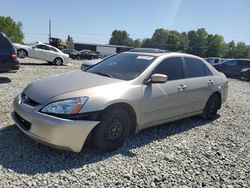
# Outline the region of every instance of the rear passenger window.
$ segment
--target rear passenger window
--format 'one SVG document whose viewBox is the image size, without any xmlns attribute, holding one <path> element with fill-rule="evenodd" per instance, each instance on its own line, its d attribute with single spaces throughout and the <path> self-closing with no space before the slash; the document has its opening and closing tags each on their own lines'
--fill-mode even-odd
<svg viewBox="0 0 250 188">
<path fill-rule="evenodd" d="M 239 63 L 240 66 L 249 66 L 250 68 L 250 61 L 244 60 L 240 60 Z"/>
<path fill-rule="evenodd" d="M 197 77 L 201 77 L 209 75 L 206 72 L 210 70 L 206 70 L 206 68 L 204 64 L 201 60 L 193 58 L 186 57 L 184 58 L 186 63 L 188 75 L 189 78 Z M 210 74 L 212 74 L 211 71 Z"/>
<path fill-rule="evenodd" d="M 174 57 L 172 58 L 168 58 L 162 61 L 156 68 L 153 72 L 152 74 L 157 74 L 155 73 L 167 75 L 168 76 L 168 80 L 173 80 L 182 79 L 184 78 L 184 74 L 182 61 L 180 57 Z"/>
<path fill-rule="evenodd" d="M 230 60 L 232 61 L 228 61 L 224 63 L 226 66 L 230 67 L 234 67 L 238 65 L 238 61 L 236 60 Z"/>
<path fill-rule="evenodd" d="M 0 34 L 0 49 L 4 49 L 11 48 L 12 50 L 12 46 L 11 43 L 7 38 Z"/>
</svg>

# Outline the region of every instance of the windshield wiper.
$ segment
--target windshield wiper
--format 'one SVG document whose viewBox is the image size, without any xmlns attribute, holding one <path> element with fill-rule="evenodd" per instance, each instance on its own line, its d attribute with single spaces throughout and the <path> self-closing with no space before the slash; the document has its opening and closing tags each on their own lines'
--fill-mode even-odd
<svg viewBox="0 0 250 188">
<path fill-rule="evenodd" d="M 99 75 L 108 77 L 112 78 L 114 77 L 110 74 L 101 72 L 93 72 L 91 73 L 98 74 Z"/>
</svg>

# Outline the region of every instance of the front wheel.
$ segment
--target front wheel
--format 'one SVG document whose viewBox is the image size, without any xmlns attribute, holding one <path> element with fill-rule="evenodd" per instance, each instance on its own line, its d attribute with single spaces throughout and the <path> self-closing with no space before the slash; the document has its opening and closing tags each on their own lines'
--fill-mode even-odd
<svg viewBox="0 0 250 188">
<path fill-rule="evenodd" d="M 58 66 L 63 64 L 63 62 L 61 58 L 57 58 L 54 60 L 54 64 Z"/>
<path fill-rule="evenodd" d="M 217 94 L 213 94 L 209 99 L 207 102 L 207 103 L 201 115 L 201 117 L 205 120 L 210 120 L 214 119 L 220 106 L 220 100 L 218 95 Z"/>
<path fill-rule="evenodd" d="M 94 146 L 103 151 L 111 151 L 116 149 L 123 145 L 130 132 L 131 126 L 131 121 L 128 113 L 124 110 L 120 108 L 114 108 L 109 110 L 108 110 L 102 115 L 101 120 L 101 121 L 94 130 L 92 139 L 93 137 L 92 143 L 93 141 Z"/>
</svg>

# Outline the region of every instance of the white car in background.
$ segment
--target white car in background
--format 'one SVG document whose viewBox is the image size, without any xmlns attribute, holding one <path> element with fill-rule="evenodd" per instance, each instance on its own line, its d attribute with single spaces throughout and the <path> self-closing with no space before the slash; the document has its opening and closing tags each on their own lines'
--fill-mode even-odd
<svg viewBox="0 0 250 188">
<path fill-rule="evenodd" d="M 27 45 L 17 44 L 15 43 L 14 45 L 17 51 L 17 55 L 19 58 L 23 58 L 28 57 L 46 61 L 50 64 L 60 65 L 69 63 L 69 56 L 58 49 L 52 46 L 46 44 L 40 43 L 32 45 L 31 46 Z"/>
</svg>

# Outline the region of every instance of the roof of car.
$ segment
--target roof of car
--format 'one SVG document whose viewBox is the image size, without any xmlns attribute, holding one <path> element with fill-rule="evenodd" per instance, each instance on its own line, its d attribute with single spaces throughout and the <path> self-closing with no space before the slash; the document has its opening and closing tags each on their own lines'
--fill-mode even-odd
<svg viewBox="0 0 250 188">
<path fill-rule="evenodd" d="M 176 52 L 169 52 L 159 53 L 143 52 L 132 52 L 128 51 L 123 53 L 139 54 L 142 55 L 153 56 L 158 57 L 167 55 L 172 56 L 172 55 L 181 56 L 186 56 L 191 57 L 198 58 L 202 59 L 200 57 L 193 55 L 184 53 Z"/>
</svg>

